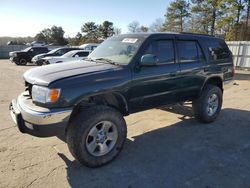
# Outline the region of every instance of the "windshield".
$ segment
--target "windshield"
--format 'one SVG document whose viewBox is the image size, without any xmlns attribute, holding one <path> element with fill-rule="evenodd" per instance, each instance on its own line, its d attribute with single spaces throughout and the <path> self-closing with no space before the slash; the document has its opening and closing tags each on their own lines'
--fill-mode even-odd
<svg viewBox="0 0 250 188">
<path fill-rule="evenodd" d="M 59 48 L 55 49 L 54 49 L 47 53 L 49 54 L 53 54 L 57 51 L 61 49 Z"/>
<path fill-rule="evenodd" d="M 94 60 L 100 60 L 105 61 L 105 60 L 114 62 L 120 65 L 125 65 L 129 64 L 129 63 L 136 53 L 140 46 L 142 42 L 142 40 L 138 38 L 112 37 L 101 44 L 87 57 Z"/>
<path fill-rule="evenodd" d="M 24 52 L 28 52 L 32 47 L 29 47 L 23 50 Z"/>
</svg>

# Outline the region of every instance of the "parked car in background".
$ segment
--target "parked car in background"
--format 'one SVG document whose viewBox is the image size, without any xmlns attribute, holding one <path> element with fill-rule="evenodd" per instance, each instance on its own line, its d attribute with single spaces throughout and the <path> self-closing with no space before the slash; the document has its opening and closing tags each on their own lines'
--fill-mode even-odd
<svg viewBox="0 0 250 188">
<path fill-rule="evenodd" d="M 51 64 L 65 62 L 75 60 L 79 60 L 83 59 L 83 58 L 88 56 L 91 52 L 92 51 L 84 50 L 72 50 L 74 51 L 70 51 L 59 57 L 48 57 L 42 58 L 45 62 L 45 64 Z"/>
<path fill-rule="evenodd" d="M 42 46 L 46 46 L 46 42 L 44 41 L 34 41 L 29 45 L 34 46 L 41 47 Z"/>
<path fill-rule="evenodd" d="M 14 51 L 9 53 L 10 61 L 15 63 L 17 65 L 25 65 L 29 62 L 31 62 L 31 59 L 35 56 L 39 54 L 46 53 L 49 51 L 47 47 L 29 47 L 21 51 Z"/>
<path fill-rule="evenodd" d="M 94 43 L 89 43 L 81 45 L 78 47 L 84 50 L 88 50 L 92 51 L 100 44 Z"/>
<path fill-rule="evenodd" d="M 53 50 L 50 51 L 50 52 L 37 55 L 33 57 L 31 61 L 33 61 L 31 62 L 37 65 L 43 65 L 44 63 L 44 59 L 42 58 L 47 57 L 61 56 L 70 51 L 75 50 L 79 50 L 79 48 L 61 47 L 63 48 L 57 48 Z"/>
<path fill-rule="evenodd" d="M 22 42 L 18 41 L 9 41 L 5 44 L 8 45 L 26 45 Z"/>
</svg>

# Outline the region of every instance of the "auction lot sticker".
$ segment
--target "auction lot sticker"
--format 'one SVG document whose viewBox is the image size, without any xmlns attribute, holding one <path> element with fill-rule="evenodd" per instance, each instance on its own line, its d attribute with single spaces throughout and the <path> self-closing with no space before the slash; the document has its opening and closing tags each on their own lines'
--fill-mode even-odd
<svg viewBox="0 0 250 188">
<path fill-rule="evenodd" d="M 136 38 L 125 38 L 121 41 L 124 43 L 136 43 L 138 39 Z"/>
</svg>

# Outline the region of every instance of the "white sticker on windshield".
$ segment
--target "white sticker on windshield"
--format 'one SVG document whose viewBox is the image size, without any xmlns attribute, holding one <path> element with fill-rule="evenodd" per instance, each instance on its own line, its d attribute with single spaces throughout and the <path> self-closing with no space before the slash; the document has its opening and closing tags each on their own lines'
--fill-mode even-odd
<svg viewBox="0 0 250 188">
<path fill-rule="evenodd" d="M 136 43 L 138 39 L 136 38 L 125 38 L 121 41 L 124 43 Z"/>
</svg>

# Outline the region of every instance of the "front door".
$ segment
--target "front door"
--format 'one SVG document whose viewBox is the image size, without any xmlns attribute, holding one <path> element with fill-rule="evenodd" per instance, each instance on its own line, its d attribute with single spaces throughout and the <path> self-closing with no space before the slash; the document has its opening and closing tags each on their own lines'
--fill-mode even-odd
<svg viewBox="0 0 250 188">
<path fill-rule="evenodd" d="M 178 92 L 180 88 L 178 80 L 179 80 L 180 67 L 175 61 L 175 55 L 174 38 L 166 38 L 158 40 L 154 40 L 148 44 L 146 49 L 142 53 L 141 57 L 146 54 L 151 54 L 156 56 L 157 60 L 156 65 L 152 66 L 145 66 L 139 65 L 141 59 L 139 58 L 135 68 L 132 75 L 132 86 L 130 92 L 130 108 L 131 112 L 134 112 L 142 110 L 161 106 L 165 104 L 175 103 L 178 99 Z"/>
</svg>

